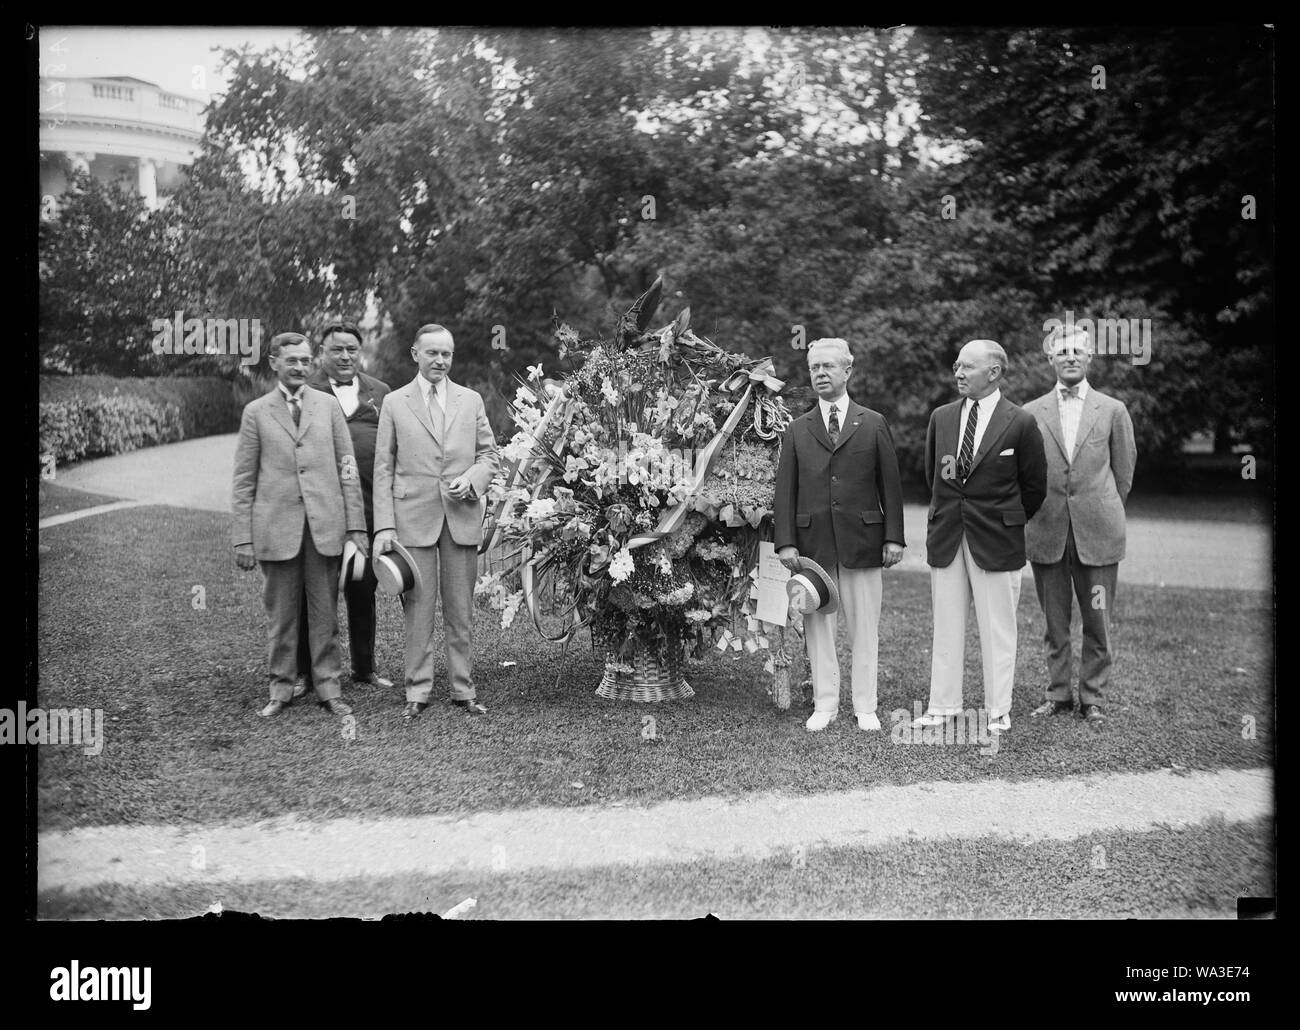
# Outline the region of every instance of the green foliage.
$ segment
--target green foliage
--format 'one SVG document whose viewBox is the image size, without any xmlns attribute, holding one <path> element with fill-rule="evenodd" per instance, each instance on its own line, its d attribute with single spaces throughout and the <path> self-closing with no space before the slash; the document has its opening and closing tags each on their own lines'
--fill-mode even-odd
<svg viewBox="0 0 1300 1030">
<path fill-rule="evenodd" d="M 90 376 L 41 376 L 38 414 L 40 454 L 53 454 L 59 464 L 93 456 L 117 454 L 144 447 L 212 434 L 233 432 L 238 426 L 239 411 L 230 383 L 220 378 L 143 378 L 123 379 L 94 375 Z"/>
<path fill-rule="evenodd" d="M 1271 34 L 1263 28 L 1145 29 L 1117 31 L 1110 27 L 1081 29 L 925 30 L 919 39 L 928 56 L 917 82 L 929 132 L 968 155 L 954 170 L 952 190 L 962 204 L 982 204 L 1032 235 L 1037 268 L 1051 283 L 1040 295 L 1052 305 L 1086 315 L 1081 298 L 1120 294 L 1164 312 L 1165 339 L 1196 338 L 1209 348 L 1166 355 L 1167 367 L 1211 385 L 1188 411 L 1164 408 L 1171 396 L 1150 376 L 1154 409 L 1180 423 L 1194 410 L 1197 425 L 1217 428 L 1222 446 L 1233 432 L 1271 450 L 1267 425 L 1272 412 L 1273 312 L 1273 67 Z M 1255 198 L 1255 218 L 1242 217 L 1247 196 Z"/>
<path fill-rule="evenodd" d="M 397 386 L 416 373 L 408 352 L 416 327 L 432 320 L 450 327 L 457 341 L 454 377 L 482 392 L 500 434 L 509 426 L 501 384 L 535 361 L 565 371 L 551 337 L 554 311 L 585 333 L 601 335 L 662 270 L 671 307 L 691 306 L 698 331 L 757 356 L 771 354 L 793 409 L 812 403 L 801 342 L 841 335 L 855 350 L 854 395 L 891 419 L 905 468 L 917 472 L 928 412 L 953 396 L 950 361 L 968 338 L 995 337 L 1013 356 L 1008 394 L 1023 401 L 1043 387 L 1042 324 L 1071 310 L 1078 317 L 1153 318 L 1152 363 L 1093 369 L 1131 404 L 1145 465 L 1172 459 L 1187 431 L 1204 426 L 1271 450 L 1273 324 L 1271 45 L 1262 31 L 1054 28 L 910 31 L 630 29 L 593 31 L 318 29 L 288 50 L 230 53 L 230 88 L 210 110 L 204 153 L 167 209 L 145 215 L 137 200 L 86 184 L 42 231 L 42 362 L 50 370 L 232 374 L 233 363 L 200 355 L 166 366 L 147 349 L 149 320 L 182 309 L 187 317 L 261 318 L 265 336 L 379 309 L 378 376 Z M 1245 195 L 1257 198 L 1256 219 L 1241 218 Z"/>
</svg>

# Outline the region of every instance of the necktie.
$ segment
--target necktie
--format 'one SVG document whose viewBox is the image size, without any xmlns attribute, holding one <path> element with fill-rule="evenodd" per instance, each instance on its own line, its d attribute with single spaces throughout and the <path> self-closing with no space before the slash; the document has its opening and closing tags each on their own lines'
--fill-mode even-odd
<svg viewBox="0 0 1300 1030">
<path fill-rule="evenodd" d="M 436 389 L 430 387 L 429 394 L 429 412 L 432 423 L 441 439 L 445 428 L 444 411 L 438 399 Z"/>
<path fill-rule="evenodd" d="M 296 427 L 300 425 L 301 411 L 301 405 L 299 397 L 289 397 L 288 401 L 295 426 Z"/>
<path fill-rule="evenodd" d="M 828 432 L 832 445 L 837 444 L 840 433 L 840 427 L 838 411 L 838 407 L 833 405 L 830 410 Z"/>
<path fill-rule="evenodd" d="M 969 474 L 973 460 L 974 443 L 978 414 L 978 403 L 972 401 L 969 411 L 962 442 L 958 464 L 958 475 L 964 481 Z"/>
<path fill-rule="evenodd" d="M 1060 395 L 1062 400 L 1079 397 L 1079 389 L 1077 385 L 1068 388 L 1064 387 L 1060 387 Z"/>
</svg>

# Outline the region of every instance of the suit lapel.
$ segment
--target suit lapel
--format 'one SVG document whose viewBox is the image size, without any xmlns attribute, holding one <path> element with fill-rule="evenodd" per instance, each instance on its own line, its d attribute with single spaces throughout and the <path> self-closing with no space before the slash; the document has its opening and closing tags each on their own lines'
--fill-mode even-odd
<svg viewBox="0 0 1300 1030">
<path fill-rule="evenodd" d="M 834 451 L 826 430 L 819 404 L 806 415 L 811 435 L 824 447 L 829 451 Z"/>
<path fill-rule="evenodd" d="M 963 402 L 959 400 L 951 405 L 941 420 L 939 428 L 939 456 L 951 456 L 951 461 L 956 462 L 959 458 L 960 450 L 961 418 Z"/>
<path fill-rule="evenodd" d="M 1079 453 L 1083 442 L 1090 432 L 1093 425 L 1097 420 L 1101 406 L 1095 390 L 1090 388 L 1086 397 L 1076 433 L 1071 464 Z"/>
<path fill-rule="evenodd" d="M 1056 389 L 1055 386 L 1048 394 L 1040 398 L 1038 402 L 1044 415 L 1044 420 L 1052 437 L 1055 441 L 1063 456 L 1069 458 L 1065 451 L 1065 446 Z"/>
<path fill-rule="evenodd" d="M 441 443 L 438 434 L 435 430 L 424 402 L 417 374 L 417 380 L 413 380 L 408 388 L 407 403 L 417 418 L 435 440 Z"/>
<path fill-rule="evenodd" d="M 449 437 L 451 428 L 460 408 L 464 392 L 462 388 L 448 380 L 446 392 L 446 407 L 444 421 L 444 434 Z"/>
<path fill-rule="evenodd" d="M 298 431 L 293 423 L 292 416 L 286 397 L 278 385 L 272 389 L 273 396 L 270 405 L 270 411 L 273 418 L 296 440 Z"/>
<path fill-rule="evenodd" d="M 834 450 L 840 449 L 857 430 L 865 415 L 866 409 L 851 400 L 846 410 L 845 424 L 841 430 L 838 440 L 835 445 Z"/>
<path fill-rule="evenodd" d="M 996 406 L 972 460 L 971 473 L 977 468 L 984 457 L 998 441 L 1012 419 L 1012 405 L 1003 395 Z"/>
<path fill-rule="evenodd" d="M 296 439 L 301 439 L 312 420 L 313 414 L 317 409 L 318 400 L 324 402 L 324 397 L 309 386 L 305 386 L 301 395 L 301 413 L 300 422 L 295 431 Z M 331 395 L 330 402 L 337 404 L 337 399 Z"/>
</svg>

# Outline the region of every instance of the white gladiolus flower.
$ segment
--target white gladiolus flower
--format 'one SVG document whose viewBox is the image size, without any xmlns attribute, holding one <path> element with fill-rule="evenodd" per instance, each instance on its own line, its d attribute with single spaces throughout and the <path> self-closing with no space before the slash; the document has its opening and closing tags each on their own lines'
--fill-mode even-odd
<svg viewBox="0 0 1300 1030">
<path fill-rule="evenodd" d="M 609 568 L 611 579 L 617 583 L 623 582 L 631 575 L 635 568 L 634 561 L 630 551 L 622 549 L 615 555 L 610 564 Z"/>
</svg>

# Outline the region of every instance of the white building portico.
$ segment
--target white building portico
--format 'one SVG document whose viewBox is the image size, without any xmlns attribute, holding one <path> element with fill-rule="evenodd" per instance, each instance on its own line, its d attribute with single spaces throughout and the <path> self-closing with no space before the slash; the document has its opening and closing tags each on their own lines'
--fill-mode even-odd
<svg viewBox="0 0 1300 1030">
<path fill-rule="evenodd" d="M 131 77 L 76 78 L 49 77 L 41 79 L 39 147 L 41 196 L 58 196 L 67 190 L 71 171 L 82 168 L 104 183 L 121 182 L 143 197 L 150 208 L 157 208 L 180 183 L 185 170 L 196 158 L 203 129 L 203 101 L 162 90 L 155 84 Z"/>
</svg>

